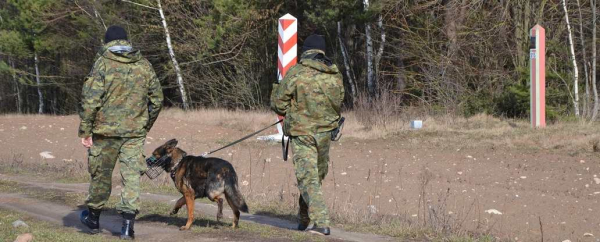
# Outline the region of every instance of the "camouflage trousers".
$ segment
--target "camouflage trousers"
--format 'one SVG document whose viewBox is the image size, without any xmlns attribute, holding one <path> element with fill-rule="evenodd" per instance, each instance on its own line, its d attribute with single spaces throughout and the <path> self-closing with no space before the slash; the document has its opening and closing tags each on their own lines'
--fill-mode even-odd
<svg viewBox="0 0 600 242">
<path fill-rule="evenodd" d="M 321 187 L 322 181 L 328 173 L 330 139 L 331 135 L 329 131 L 313 135 L 291 137 L 292 148 L 294 153 L 293 158 L 295 172 L 300 193 L 298 218 L 302 224 L 311 221 L 321 227 L 325 227 L 329 226 L 329 220 L 328 209 L 325 202 Z"/>
<path fill-rule="evenodd" d="M 117 159 L 120 164 L 120 172 L 122 180 L 121 201 L 117 205 L 117 211 L 121 213 L 129 213 L 138 214 L 140 203 L 139 195 L 140 191 L 140 176 L 145 172 L 147 168 L 144 161 L 143 152 L 143 148 L 145 137 L 124 138 L 118 137 L 108 137 L 97 135 L 93 135 L 93 146 L 89 149 L 88 160 L 88 170 L 91 176 L 91 180 L 89 188 L 89 193 L 86 202 L 87 206 L 94 209 L 102 209 L 110 197 L 112 185 L 112 175 Z"/>
</svg>

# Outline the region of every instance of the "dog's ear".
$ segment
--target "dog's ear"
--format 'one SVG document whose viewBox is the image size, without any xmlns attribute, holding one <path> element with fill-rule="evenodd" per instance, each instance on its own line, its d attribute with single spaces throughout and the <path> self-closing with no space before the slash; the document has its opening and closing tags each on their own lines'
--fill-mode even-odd
<svg viewBox="0 0 600 242">
<path fill-rule="evenodd" d="M 173 148 L 177 146 L 178 142 L 176 139 L 170 139 L 172 140 L 166 141 L 168 142 L 164 145 L 168 148 Z"/>
</svg>

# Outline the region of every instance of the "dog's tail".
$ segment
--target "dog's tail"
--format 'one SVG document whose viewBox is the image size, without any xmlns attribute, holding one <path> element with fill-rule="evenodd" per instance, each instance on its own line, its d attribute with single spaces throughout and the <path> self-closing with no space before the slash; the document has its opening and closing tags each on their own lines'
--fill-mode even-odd
<svg viewBox="0 0 600 242">
<path fill-rule="evenodd" d="M 247 205 L 238 187 L 238 185 L 237 176 L 234 174 L 229 176 L 225 179 L 225 194 L 227 197 L 228 201 L 229 201 L 241 211 L 246 213 L 250 212 Z"/>
</svg>

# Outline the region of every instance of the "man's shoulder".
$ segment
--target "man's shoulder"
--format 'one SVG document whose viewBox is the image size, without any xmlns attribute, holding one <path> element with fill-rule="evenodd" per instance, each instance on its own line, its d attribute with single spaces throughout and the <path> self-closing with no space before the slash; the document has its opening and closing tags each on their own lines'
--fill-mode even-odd
<svg viewBox="0 0 600 242">
<path fill-rule="evenodd" d="M 305 78 L 309 78 L 314 76 L 319 73 L 318 72 L 309 67 L 303 65 L 299 63 L 300 64 L 297 64 L 291 68 L 290 69 L 286 75 L 289 75 L 293 77 Z"/>
<path fill-rule="evenodd" d="M 151 63 L 144 57 L 140 57 L 142 58 L 138 61 L 139 66 L 145 70 L 146 71 L 153 71 L 153 67 Z"/>
</svg>

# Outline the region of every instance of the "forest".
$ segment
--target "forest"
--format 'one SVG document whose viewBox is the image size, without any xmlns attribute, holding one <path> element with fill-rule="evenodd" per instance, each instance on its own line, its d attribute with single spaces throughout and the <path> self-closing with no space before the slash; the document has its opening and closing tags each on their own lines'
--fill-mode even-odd
<svg viewBox="0 0 600 242">
<path fill-rule="evenodd" d="M 102 43 L 106 27 L 119 24 L 128 31 L 131 43 L 151 62 L 161 81 L 168 106 L 186 109 L 215 108 L 254 110 L 268 107 L 271 84 L 277 80 L 277 19 L 289 12 L 298 19 L 298 44 L 311 34 L 324 35 L 327 41 L 327 53 L 342 70 L 346 91 L 345 110 L 358 108 L 385 109 L 388 114 L 416 107 L 429 113 L 447 113 L 469 117 L 481 113 L 510 118 L 527 118 L 529 114 L 529 30 L 537 23 L 546 29 L 546 90 L 547 116 L 549 120 L 566 119 L 597 120 L 599 106 L 597 80 L 597 2 L 593 0 L 331 0 L 284 1 L 280 0 L 218 0 L 208 1 L 152 0 L 0 0 L 0 113 L 9 113 L 69 115 L 77 113 L 83 81 L 90 71 Z"/>
</svg>

